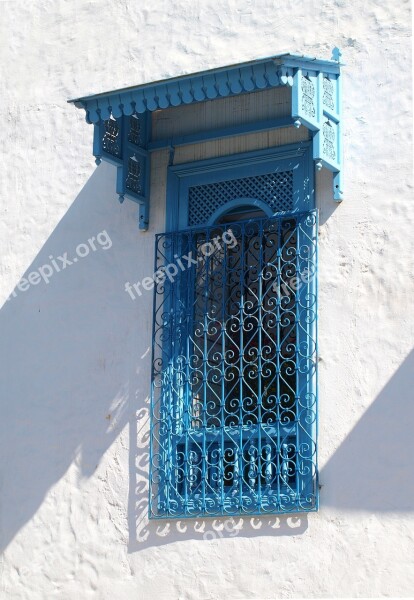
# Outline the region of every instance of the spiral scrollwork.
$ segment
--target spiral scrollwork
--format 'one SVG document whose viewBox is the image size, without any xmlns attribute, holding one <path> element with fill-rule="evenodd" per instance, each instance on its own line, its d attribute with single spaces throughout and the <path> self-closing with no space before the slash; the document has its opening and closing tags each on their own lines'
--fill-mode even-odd
<svg viewBox="0 0 414 600">
<path fill-rule="evenodd" d="M 185 254 L 193 259 L 186 268 L 170 268 L 175 278 L 159 277 L 154 286 L 153 356 L 153 387 L 151 403 L 151 509 L 153 517 L 185 517 L 204 515 L 274 513 L 314 510 L 316 506 L 316 399 L 314 385 L 316 366 L 316 247 L 317 215 L 314 211 L 160 235 L 156 239 L 156 271 L 164 269 Z M 226 232 L 233 243 L 227 245 L 223 242 Z"/>
</svg>

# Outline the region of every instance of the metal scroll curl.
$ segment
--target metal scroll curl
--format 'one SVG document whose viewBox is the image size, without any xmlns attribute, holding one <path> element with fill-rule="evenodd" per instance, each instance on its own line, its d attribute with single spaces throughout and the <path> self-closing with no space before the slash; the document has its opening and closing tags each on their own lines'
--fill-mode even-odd
<svg viewBox="0 0 414 600">
<path fill-rule="evenodd" d="M 289 513 L 317 510 L 316 424 L 317 410 L 316 385 L 316 324 L 317 212 L 311 211 L 162 234 L 156 236 L 153 338 L 150 480 L 150 516 L 154 518 Z"/>
</svg>

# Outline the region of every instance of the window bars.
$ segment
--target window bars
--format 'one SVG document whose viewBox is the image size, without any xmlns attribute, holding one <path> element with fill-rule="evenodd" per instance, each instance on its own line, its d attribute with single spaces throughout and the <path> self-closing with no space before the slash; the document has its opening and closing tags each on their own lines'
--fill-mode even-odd
<svg viewBox="0 0 414 600">
<path fill-rule="evenodd" d="M 317 212 L 311 211 L 156 235 L 151 417 L 150 479 L 150 518 L 303 512 L 317 509 L 318 498 L 316 464 L 316 319 Z"/>
</svg>

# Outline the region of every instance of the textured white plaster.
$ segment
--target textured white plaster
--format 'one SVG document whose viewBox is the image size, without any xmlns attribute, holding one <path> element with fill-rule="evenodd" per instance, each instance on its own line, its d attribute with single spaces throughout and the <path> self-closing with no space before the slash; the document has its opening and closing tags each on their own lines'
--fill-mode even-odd
<svg viewBox="0 0 414 600">
<path fill-rule="evenodd" d="M 412 481 L 413 433 L 413 230 L 411 153 L 410 6 L 408 2 L 302 0 L 278 5 L 267 0 L 144 0 L 138 3 L 125 0 L 1 2 L 1 52 L 2 194 L 0 228 L 1 367 L 0 536 L 5 553 L 0 564 L 2 599 L 169 599 L 412 596 L 414 592 L 413 548 L 414 488 Z M 319 391 L 319 453 L 322 485 L 320 513 L 307 516 L 237 520 L 237 535 L 224 529 L 222 519 L 146 523 L 148 402 L 151 334 L 151 293 L 133 302 L 124 291 L 125 281 L 136 282 L 149 274 L 154 232 L 164 230 L 165 171 L 169 153 L 158 152 L 153 166 L 151 224 L 148 233 L 137 232 L 135 204 L 126 201 L 121 207 L 115 199 L 115 169 L 105 164 L 96 169 L 92 156 L 92 129 L 65 99 L 287 51 L 329 57 L 333 45 L 344 50 L 344 117 L 345 201 L 339 206 L 332 203 L 330 174 L 322 172 L 316 178 L 321 215 L 320 240 Z M 108 251 L 97 250 L 73 266 L 5 302 L 21 278 L 64 252 L 73 257 L 75 247 L 106 229 L 113 243 Z M 229 141 L 204 148 L 211 154 L 230 151 Z M 181 159 L 200 157 L 200 148 L 189 148 Z"/>
</svg>

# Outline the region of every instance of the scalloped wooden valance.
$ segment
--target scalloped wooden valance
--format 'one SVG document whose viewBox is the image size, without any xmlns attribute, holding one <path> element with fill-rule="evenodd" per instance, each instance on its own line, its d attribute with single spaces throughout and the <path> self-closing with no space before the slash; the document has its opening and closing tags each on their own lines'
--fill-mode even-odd
<svg viewBox="0 0 414 600">
<path fill-rule="evenodd" d="M 94 124 L 94 138 L 93 151 L 97 164 L 105 159 L 118 167 L 116 189 L 121 203 L 126 197 L 140 204 L 139 217 L 139 227 L 144 230 L 148 229 L 150 186 L 150 152 L 161 147 L 174 147 L 181 144 L 192 143 L 280 127 L 305 126 L 312 132 L 313 157 L 317 169 L 326 168 L 333 172 L 333 199 L 341 202 L 343 193 L 341 168 L 342 164 L 341 123 L 341 74 L 340 51 L 335 47 L 331 61 L 291 54 L 282 54 L 271 57 L 108 92 L 69 100 L 77 107 L 85 110 L 87 122 Z M 151 141 L 151 128 L 150 113 L 181 105 L 207 101 L 273 88 L 287 85 L 291 90 L 291 118 L 214 130 L 194 135 L 156 142 Z"/>
</svg>

